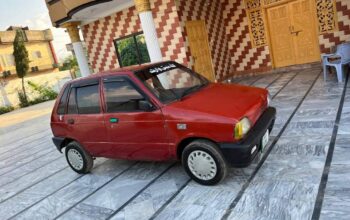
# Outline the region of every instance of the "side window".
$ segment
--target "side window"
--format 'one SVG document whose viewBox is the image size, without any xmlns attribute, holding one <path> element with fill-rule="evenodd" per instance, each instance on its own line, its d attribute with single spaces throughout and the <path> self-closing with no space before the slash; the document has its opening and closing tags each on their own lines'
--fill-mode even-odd
<svg viewBox="0 0 350 220">
<path fill-rule="evenodd" d="M 76 89 L 76 96 L 77 100 L 78 112 L 80 114 L 96 114 L 100 113 L 100 103 L 99 90 L 99 86 L 97 83 L 96 85 L 92 85 L 88 86 L 80 87 Z"/>
<path fill-rule="evenodd" d="M 65 114 L 66 107 L 68 94 L 70 86 L 68 85 L 67 85 L 63 93 L 58 106 L 57 113 L 57 114 L 61 115 Z"/>
<path fill-rule="evenodd" d="M 105 82 L 104 85 L 104 89 L 107 111 L 108 113 L 121 112 L 127 112 L 138 111 L 140 110 L 139 105 L 139 101 L 145 100 L 145 99 L 134 87 L 131 83 L 125 80 L 121 80 L 119 81 Z"/>
<path fill-rule="evenodd" d="M 78 114 L 76 102 L 76 88 L 72 88 L 69 96 L 68 106 L 67 110 L 67 114 Z"/>
</svg>

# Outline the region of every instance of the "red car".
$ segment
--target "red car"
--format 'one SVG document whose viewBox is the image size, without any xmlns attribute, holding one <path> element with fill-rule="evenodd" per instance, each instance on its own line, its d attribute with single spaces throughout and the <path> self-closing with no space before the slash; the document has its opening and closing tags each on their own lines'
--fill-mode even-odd
<svg viewBox="0 0 350 220">
<path fill-rule="evenodd" d="M 227 173 L 228 166 L 239 167 L 246 167 L 267 144 L 270 132 L 274 124 L 276 113 L 275 108 L 269 107 L 269 96 L 267 90 L 239 85 L 212 83 L 202 76 L 175 62 L 163 62 L 161 63 L 118 70 L 93 75 L 68 82 L 60 93 L 53 110 L 51 120 L 51 127 L 54 135 L 53 141 L 60 152 L 64 147 L 67 161 L 71 168 L 78 173 L 87 173 L 93 168 L 93 157 L 101 157 L 133 160 L 156 161 L 181 160 L 184 167 L 189 176 L 199 183 L 207 185 L 212 185 L 221 181 Z"/>
</svg>

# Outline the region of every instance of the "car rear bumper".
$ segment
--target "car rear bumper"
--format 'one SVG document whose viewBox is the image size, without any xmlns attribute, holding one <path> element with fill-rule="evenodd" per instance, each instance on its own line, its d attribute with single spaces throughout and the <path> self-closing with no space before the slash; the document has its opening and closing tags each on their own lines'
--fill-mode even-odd
<svg viewBox="0 0 350 220">
<path fill-rule="evenodd" d="M 254 159 L 258 154 L 261 148 L 261 142 L 262 138 L 268 129 L 271 131 L 273 128 L 276 117 L 276 109 L 272 107 L 268 107 L 265 111 L 245 138 L 241 141 L 237 143 L 219 143 L 219 146 L 226 160 L 230 166 L 235 167 L 245 167 L 249 166 Z M 252 153 L 253 147 L 257 146 L 257 150 Z"/>
<path fill-rule="evenodd" d="M 54 144 L 56 147 L 58 151 L 62 153 L 62 143 L 64 142 L 64 138 L 58 137 L 53 137 L 52 139 Z"/>
</svg>

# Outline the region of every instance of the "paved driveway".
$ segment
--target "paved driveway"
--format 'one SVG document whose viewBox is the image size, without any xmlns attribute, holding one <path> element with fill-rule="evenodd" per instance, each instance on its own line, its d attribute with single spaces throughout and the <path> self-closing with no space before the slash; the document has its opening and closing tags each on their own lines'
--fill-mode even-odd
<svg viewBox="0 0 350 220">
<path fill-rule="evenodd" d="M 212 187 L 201 186 L 190 180 L 178 163 L 152 163 L 97 159 L 92 174 L 82 176 L 74 173 L 68 166 L 63 155 L 57 152 L 50 139 L 52 135 L 49 126 L 49 118 L 48 114 L 20 123 L 13 123 L 3 127 L 0 136 L 0 219 L 158 219 L 277 219 L 350 219 L 350 84 L 337 84 L 334 79 L 324 84 L 320 69 L 308 69 L 302 71 L 248 78 L 237 81 L 239 83 L 267 88 L 273 96 L 273 104 L 278 110 L 278 118 L 268 148 L 250 167 L 243 169 L 231 169 L 227 178 L 222 184 Z"/>
</svg>

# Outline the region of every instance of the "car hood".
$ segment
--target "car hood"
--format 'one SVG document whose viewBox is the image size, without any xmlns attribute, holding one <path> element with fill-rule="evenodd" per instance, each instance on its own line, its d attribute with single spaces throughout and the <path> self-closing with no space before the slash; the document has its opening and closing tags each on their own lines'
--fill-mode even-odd
<svg viewBox="0 0 350 220">
<path fill-rule="evenodd" d="M 193 112 L 194 111 L 198 114 L 214 115 L 221 116 L 232 119 L 235 121 L 239 121 L 244 117 L 248 117 L 251 122 L 255 123 L 267 106 L 267 99 L 266 99 L 268 92 L 264 89 L 233 84 L 226 84 L 214 83 L 192 94 L 187 96 L 180 101 L 171 104 L 169 107 L 185 110 Z"/>
</svg>

